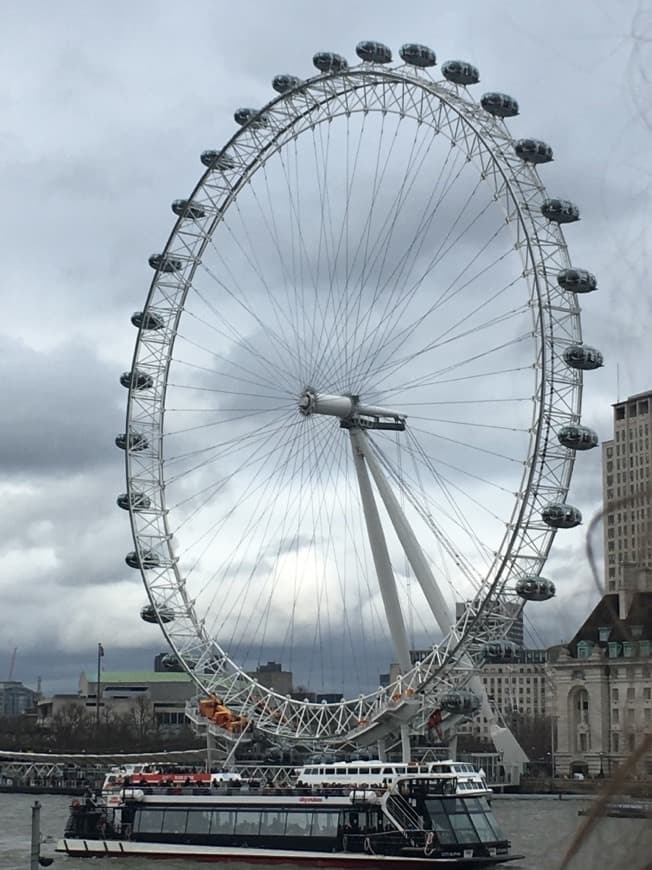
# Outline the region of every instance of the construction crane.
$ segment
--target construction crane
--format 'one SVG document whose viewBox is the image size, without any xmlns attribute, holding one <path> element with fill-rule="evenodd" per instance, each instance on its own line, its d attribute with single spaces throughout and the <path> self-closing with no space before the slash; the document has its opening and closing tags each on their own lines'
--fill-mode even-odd
<svg viewBox="0 0 652 870">
<path fill-rule="evenodd" d="M 18 647 L 14 647 L 10 660 L 9 669 L 7 680 L 9 682 L 11 682 L 13 678 L 15 667 L 17 651 Z"/>
</svg>

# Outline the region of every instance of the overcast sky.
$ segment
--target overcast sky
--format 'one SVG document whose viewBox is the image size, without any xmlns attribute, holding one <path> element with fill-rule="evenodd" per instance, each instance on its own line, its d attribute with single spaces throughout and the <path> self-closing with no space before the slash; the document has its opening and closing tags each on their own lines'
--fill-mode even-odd
<svg viewBox="0 0 652 870">
<path fill-rule="evenodd" d="M 404 41 L 431 44 L 441 60 L 458 56 L 476 63 L 482 76 L 477 91 L 500 90 L 518 97 L 522 114 L 509 125 L 515 137 L 534 136 L 552 144 L 556 162 L 545 171 L 548 191 L 578 202 L 583 220 L 567 232 L 573 261 L 597 273 L 600 290 L 583 301 L 584 341 L 603 350 L 608 365 L 586 376 L 583 420 L 604 439 L 610 436 L 610 402 L 652 387 L 650 340 L 650 196 L 652 17 L 649 4 L 635 0 L 522 3 L 493 0 L 459 6 L 428 2 L 297 2 L 86 3 L 88 2 L 6 4 L 0 38 L 0 158 L 3 204 L 0 214 L 3 264 L 0 370 L 3 392 L 0 445 L 0 680 L 7 677 L 12 648 L 19 647 L 14 677 L 33 685 L 40 674 L 46 691 L 76 689 L 79 671 L 94 668 L 96 642 L 104 642 L 107 668 L 149 667 L 153 654 L 163 647 L 157 629 L 138 618 L 145 591 L 122 559 L 131 546 L 127 515 L 115 507 L 115 495 L 123 490 L 123 455 L 113 447 L 113 436 L 123 428 L 125 394 L 117 378 L 129 365 L 135 333 L 128 316 L 142 306 L 151 277 L 146 257 L 161 249 L 172 225 L 170 200 L 187 194 L 200 175 L 199 153 L 224 143 L 235 129 L 232 114 L 238 106 L 259 106 L 272 97 L 271 78 L 280 71 L 310 77 L 315 50 L 334 50 L 355 61 L 355 44 L 362 39 L 384 40 L 396 52 Z M 570 638 L 598 595 L 583 560 L 585 527 L 558 537 L 545 574 L 557 582 L 559 597 L 531 616 L 538 637 L 547 644 Z M 599 450 L 579 457 L 570 500 L 589 518 L 601 504 Z"/>
</svg>

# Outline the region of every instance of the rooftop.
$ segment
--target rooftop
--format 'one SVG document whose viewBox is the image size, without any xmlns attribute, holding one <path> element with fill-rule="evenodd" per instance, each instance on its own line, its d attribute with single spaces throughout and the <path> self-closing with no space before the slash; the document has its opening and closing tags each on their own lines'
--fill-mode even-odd
<svg viewBox="0 0 652 870">
<path fill-rule="evenodd" d="M 137 671 L 107 671 L 100 674 L 100 682 L 105 685 L 109 683 L 117 684 L 190 682 L 191 679 L 187 673 L 173 672 Z M 95 683 L 97 679 L 97 675 L 92 675 L 84 674 L 89 683 Z"/>
<path fill-rule="evenodd" d="M 626 619 L 619 619 L 619 597 L 617 593 L 608 594 L 603 596 L 568 645 L 572 655 L 577 655 L 577 644 L 581 641 L 591 641 L 602 646 L 614 641 L 652 640 L 652 592 L 635 592 Z M 601 641 L 599 629 L 607 626 L 611 628 L 607 641 Z M 636 626 L 642 629 L 640 635 L 632 629 Z"/>
</svg>

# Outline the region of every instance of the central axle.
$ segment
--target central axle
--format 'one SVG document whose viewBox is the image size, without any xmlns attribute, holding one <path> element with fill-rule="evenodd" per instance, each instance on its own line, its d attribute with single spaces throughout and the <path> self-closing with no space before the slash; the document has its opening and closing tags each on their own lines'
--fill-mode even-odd
<svg viewBox="0 0 652 870">
<path fill-rule="evenodd" d="M 343 395 L 323 394 L 311 389 L 307 388 L 300 397 L 298 405 L 300 413 L 307 417 L 313 414 L 317 414 L 340 417 L 340 425 L 344 428 L 364 428 L 405 430 L 406 415 L 391 409 L 370 405 L 363 404 L 358 395 Z"/>
</svg>

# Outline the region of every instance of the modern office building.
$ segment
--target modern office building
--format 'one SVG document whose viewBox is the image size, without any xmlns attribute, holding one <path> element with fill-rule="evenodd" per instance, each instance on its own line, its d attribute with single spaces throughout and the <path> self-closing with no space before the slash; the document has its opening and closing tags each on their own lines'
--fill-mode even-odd
<svg viewBox="0 0 652 870">
<path fill-rule="evenodd" d="M 24 686 L 22 682 L 10 680 L 8 681 L 0 681 L 0 716 L 15 716 L 20 715 L 34 708 L 37 695 L 35 691 Z"/>
<path fill-rule="evenodd" d="M 651 458 L 652 390 L 629 397 L 613 405 L 613 439 L 602 443 L 603 479 L 605 584 L 607 593 L 620 592 L 627 572 L 648 572 L 652 577 L 652 497 Z"/>
</svg>

